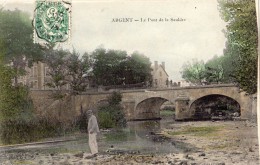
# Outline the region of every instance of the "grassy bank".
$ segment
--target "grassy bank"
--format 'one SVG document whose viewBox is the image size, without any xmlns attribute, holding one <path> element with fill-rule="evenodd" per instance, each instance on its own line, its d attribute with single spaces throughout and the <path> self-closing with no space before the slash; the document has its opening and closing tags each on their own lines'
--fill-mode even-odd
<svg viewBox="0 0 260 165">
<path fill-rule="evenodd" d="M 259 147 L 254 145 L 257 144 L 257 128 L 256 124 L 248 122 L 240 121 L 222 121 L 218 122 L 204 121 L 197 121 L 195 122 L 177 122 L 173 124 L 169 125 L 169 127 L 162 132 L 165 136 L 190 145 L 205 151 L 220 151 L 218 152 L 228 151 L 245 150 L 248 152 L 252 152 Z"/>
<path fill-rule="evenodd" d="M 161 110 L 160 112 L 160 116 L 163 117 L 174 116 L 175 115 L 175 111 L 171 110 Z"/>
<path fill-rule="evenodd" d="M 181 130 L 177 131 L 167 131 L 167 134 L 172 136 L 179 135 L 190 135 L 194 136 L 207 137 L 214 136 L 220 131 L 223 126 L 204 126 L 200 127 L 188 126 L 184 126 Z"/>
</svg>

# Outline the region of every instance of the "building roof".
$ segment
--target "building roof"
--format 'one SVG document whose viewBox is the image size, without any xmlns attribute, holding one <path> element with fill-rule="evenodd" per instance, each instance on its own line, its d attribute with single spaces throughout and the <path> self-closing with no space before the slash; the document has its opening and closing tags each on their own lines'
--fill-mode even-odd
<svg viewBox="0 0 260 165">
<path fill-rule="evenodd" d="M 160 67 L 161 67 L 163 71 L 164 71 L 167 76 L 169 76 L 165 69 L 164 70 L 164 66 L 163 68 L 161 64 L 157 66 Z M 152 68 L 154 72 L 155 70 L 155 66 L 153 64 Z"/>
</svg>

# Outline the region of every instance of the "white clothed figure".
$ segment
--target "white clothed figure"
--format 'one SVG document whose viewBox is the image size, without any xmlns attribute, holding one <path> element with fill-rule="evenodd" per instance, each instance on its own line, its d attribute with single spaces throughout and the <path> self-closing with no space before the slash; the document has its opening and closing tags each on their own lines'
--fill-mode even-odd
<svg viewBox="0 0 260 165">
<path fill-rule="evenodd" d="M 94 116 L 92 111 L 90 110 L 87 112 L 88 116 L 88 126 L 89 142 L 89 146 L 91 151 L 91 155 L 92 154 L 94 155 L 98 153 L 98 147 L 96 138 L 97 134 L 99 131 L 99 129 L 97 121 L 96 116 Z"/>
</svg>

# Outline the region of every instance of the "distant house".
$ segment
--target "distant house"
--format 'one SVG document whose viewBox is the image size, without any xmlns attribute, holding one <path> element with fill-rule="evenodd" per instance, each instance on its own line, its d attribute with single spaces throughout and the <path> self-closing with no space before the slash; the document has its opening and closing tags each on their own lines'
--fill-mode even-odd
<svg viewBox="0 0 260 165">
<path fill-rule="evenodd" d="M 180 87 L 192 86 L 192 83 L 185 80 L 180 80 Z"/>
<path fill-rule="evenodd" d="M 169 77 L 165 69 L 165 62 L 162 62 L 162 64 L 158 64 L 158 61 L 155 61 L 153 67 L 152 65 L 152 70 L 151 75 L 152 73 L 153 82 L 152 86 L 156 88 L 167 88 L 169 85 L 169 81 L 168 79 Z"/>
<path fill-rule="evenodd" d="M 179 81 L 170 83 L 170 86 L 173 87 L 181 87 L 194 86 L 194 84 L 185 80 L 181 80 Z"/>
</svg>

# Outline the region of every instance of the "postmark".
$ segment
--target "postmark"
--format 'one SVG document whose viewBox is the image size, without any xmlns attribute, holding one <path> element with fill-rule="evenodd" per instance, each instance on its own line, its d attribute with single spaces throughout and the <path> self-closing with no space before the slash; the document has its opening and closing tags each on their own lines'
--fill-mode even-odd
<svg viewBox="0 0 260 165">
<path fill-rule="evenodd" d="M 33 20 L 34 28 L 34 42 L 37 43 L 50 43 L 65 42 L 69 41 L 70 35 L 71 23 L 71 2 L 69 1 L 64 1 L 58 0 L 54 1 L 46 0 L 37 0 L 36 3 L 36 7 L 34 13 L 34 22 Z"/>
</svg>

